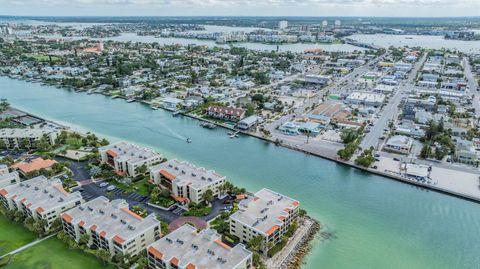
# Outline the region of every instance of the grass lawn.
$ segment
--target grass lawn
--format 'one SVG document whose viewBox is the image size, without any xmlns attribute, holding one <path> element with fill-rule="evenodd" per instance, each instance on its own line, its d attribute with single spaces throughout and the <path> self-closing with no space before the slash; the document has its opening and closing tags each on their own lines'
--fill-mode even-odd
<svg viewBox="0 0 480 269">
<path fill-rule="evenodd" d="M 2 215 L 0 213 L 0 256 L 18 248 L 29 243 L 33 241 L 37 238 L 37 235 L 25 229 L 22 225 L 17 223 L 11 222 Z"/>
<path fill-rule="evenodd" d="M 93 256 L 86 253 L 80 250 L 69 250 L 66 245 L 55 237 L 51 238 L 15 255 L 9 264 L 4 268 L 13 269 L 35 268 L 44 269 L 62 269 L 66 268 L 71 269 L 100 268 L 105 268 L 112 269 L 116 267 L 109 265 L 104 265 L 102 261 Z"/>
<path fill-rule="evenodd" d="M 82 145 L 81 139 L 80 139 L 73 137 L 69 136 L 66 140 L 65 142 L 70 148 L 77 149 L 81 147 Z"/>
<path fill-rule="evenodd" d="M 149 194 L 149 189 L 148 187 L 150 183 L 148 183 L 148 179 L 144 177 L 144 179 L 138 181 L 131 184 L 132 185 L 128 185 L 115 181 L 117 180 L 112 180 L 108 182 L 123 190 L 129 192 L 133 192 L 144 196 L 148 196 Z"/>
</svg>

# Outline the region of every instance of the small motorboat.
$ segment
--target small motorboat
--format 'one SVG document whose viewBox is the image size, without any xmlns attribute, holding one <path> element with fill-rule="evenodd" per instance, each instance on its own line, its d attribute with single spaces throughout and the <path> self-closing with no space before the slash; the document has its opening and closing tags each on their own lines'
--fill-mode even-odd
<svg viewBox="0 0 480 269">
<path fill-rule="evenodd" d="M 189 138 L 187 138 L 186 141 L 187 143 L 191 143 L 193 141 Z"/>
</svg>

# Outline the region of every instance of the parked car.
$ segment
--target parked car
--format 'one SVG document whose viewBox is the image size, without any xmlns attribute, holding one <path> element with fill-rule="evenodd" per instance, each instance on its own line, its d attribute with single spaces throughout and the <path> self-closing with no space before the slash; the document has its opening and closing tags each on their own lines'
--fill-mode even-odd
<svg viewBox="0 0 480 269">
<path fill-rule="evenodd" d="M 107 191 L 113 191 L 115 188 L 115 186 L 111 185 L 108 187 L 107 186 Z"/>
<path fill-rule="evenodd" d="M 109 184 L 104 182 L 103 182 L 99 184 L 99 187 L 102 188 L 109 186 Z"/>
<path fill-rule="evenodd" d="M 396 157 L 392 159 L 395 161 L 400 161 L 400 159 Z"/>
</svg>

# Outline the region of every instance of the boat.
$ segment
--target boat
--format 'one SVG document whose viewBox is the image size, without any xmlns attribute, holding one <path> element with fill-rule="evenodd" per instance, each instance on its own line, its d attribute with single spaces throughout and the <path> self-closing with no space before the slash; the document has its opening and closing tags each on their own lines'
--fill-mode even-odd
<svg viewBox="0 0 480 269">
<path fill-rule="evenodd" d="M 199 125 L 205 128 L 212 129 L 216 128 L 217 126 L 215 124 L 207 122 L 203 122 Z"/>
<path fill-rule="evenodd" d="M 181 111 L 179 110 L 175 110 L 177 111 L 172 112 L 172 116 L 175 117 L 179 115 L 180 115 Z"/>
<path fill-rule="evenodd" d="M 189 138 L 187 138 L 186 141 L 187 143 L 191 143 L 193 141 Z"/>
<path fill-rule="evenodd" d="M 128 103 L 135 102 L 135 99 L 131 98 L 129 99 L 127 99 L 127 101 Z"/>
<path fill-rule="evenodd" d="M 151 109 L 154 110 L 158 110 L 158 107 L 156 106 L 151 106 Z"/>
</svg>

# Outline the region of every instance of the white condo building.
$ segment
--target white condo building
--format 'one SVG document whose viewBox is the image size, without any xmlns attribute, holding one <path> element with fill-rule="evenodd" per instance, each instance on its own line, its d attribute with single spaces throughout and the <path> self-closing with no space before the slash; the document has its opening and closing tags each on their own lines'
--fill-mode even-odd
<svg viewBox="0 0 480 269">
<path fill-rule="evenodd" d="M 64 190 L 61 181 L 57 179 L 48 179 L 43 176 L 39 176 L 32 179 L 28 180 L 12 185 L 0 189 L 0 198 L 4 207 L 10 210 L 20 211 L 36 220 L 45 219 L 47 222 L 45 229 L 48 230 L 55 219 L 59 217 L 61 213 L 80 204 L 83 201 L 80 192 L 69 193 Z"/>
<path fill-rule="evenodd" d="M 231 215 L 229 220 L 230 226 L 230 233 L 240 238 L 240 242 L 247 243 L 260 234 L 264 239 L 262 252 L 265 254 L 269 249 L 282 240 L 282 236 L 287 232 L 289 226 L 294 222 L 298 215 L 299 205 L 298 201 L 265 188 L 255 193 L 254 197 L 250 197 L 241 201 L 238 206 L 238 211 Z"/>
<path fill-rule="evenodd" d="M 58 135 L 58 131 L 53 129 L 45 128 L 5 128 L 0 130 L 0 137 L 9 149 L 18 148 L 33 147 L 37 141 L 41 139 L 44 135 L 52 146 L 53 146 Z"/>
<path fill-rule="evenodd" d="M 97 248 L 109 251 L 112 256 L 116 254 L 130 255 L 132 256 L 136 255 L 150 244 L 161 237 L 160 223 L 153 214 L 143 218 L 129 210 L 129 206 L 127 202 L 121 199 L 110 201 L 105 197 L 101 196 L 70 210 L 62 214 L 62 218 L 63 228 L 66 233 L 78 242 L 81 236 L 85 234 L 89 236 L 89 243 Z"/>
<path fill-rule="evenodd" d="M 214 229 L 208 229 L 198 232 L 195 228 L 187 223 L 148 247 L 148 259 L 149 269 L 247 269 L 252 268 L 252 253 L 246 249 L 243 244 L 238 244 L 233 248 L 225 244 L 221 241 L 221 237 Z"/>
<path fill-rule="evenodd" d="M 212 190 L 214 198 L 220 196 L 220 188 L 225 182 L 225 177 L 212 170 L 207 170 L 201 167 L 197 167 L 191 163 L 175 160 L 172 160 L 153 166 L 150 169 L 151 183 L 159 185 L 162 188 L 169 190 L 177 201 L 183 203 L 190 202 L 199 203 L 203 201 L 202 194 L 206 192 L 208 189 Z"/>
<path fill-rule="evenodd" d="M 161 162 L 162 156 L 155 151 L 122 141 L 114 144 L 112 144 L 99 148 L 99 151 L 102 163 L 106 163 L 112 166 L 117 174 L 122 175 L 127 174 L 133 177 L 138 175 L 137 168 L 144 165 L 148 168 L 157 163 Z"/>
</svg>

